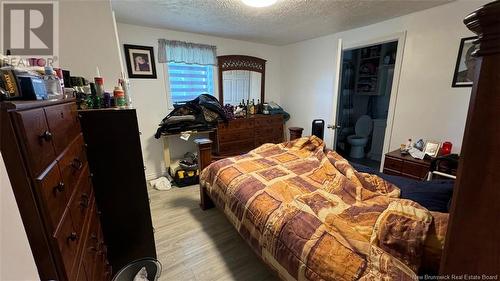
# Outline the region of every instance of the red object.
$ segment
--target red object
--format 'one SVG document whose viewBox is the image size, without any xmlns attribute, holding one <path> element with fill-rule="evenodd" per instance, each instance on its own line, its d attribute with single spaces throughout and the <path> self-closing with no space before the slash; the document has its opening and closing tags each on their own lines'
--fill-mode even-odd
<svg viewBox="0 0 500 281">
<path fill-rule="evenodd" d="M 55 69 L 56 75 L 59 77 L 57 78 L 63 79 L 63 74 L 62 69 L 58 68 Z"/>
<path fill-rule="evenodd" d="M 452 145 L 452 143 L 450 142 L 444 142 L 442 145 L 441 151 L 441 155 L 447 155 L 451 153 Z"/>
<path fill-rule="evenodd" d="M 103 78 L 101 77 L 94 77 L 94 79 L 95 83 L 99 85 L 103 85 Z"/>
</svg>

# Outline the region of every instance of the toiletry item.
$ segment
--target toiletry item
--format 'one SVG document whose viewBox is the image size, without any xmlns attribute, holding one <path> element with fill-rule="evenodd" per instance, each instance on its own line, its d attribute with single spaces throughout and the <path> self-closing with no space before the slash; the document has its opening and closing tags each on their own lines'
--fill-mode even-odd
<svg viewBox="0 0 500 281">
<path fill-rule="evenodd" d="M 94 81 L 96 86 L 96 92 L 97 96 L 101 97 L 102 99 L 104 92 L 103 78 L 101 77 L 94 77 Z"/>
<path fill-rule="evenodd" d="M 43 77 L 45 84 L 48 99 L 62 99 L 64 98 L 63 91 L 61 86 L 61 82 L 57 76 L 56 75 L 52 67 L 48 66 L 46 67 L 45 68 L 45 73 Z"/>
<path fill-rule="evenodd" d="M 95 89 L 95 85 L 94 83 L 90 83 L 89 86 L 90 86 L 91 94 L 86 96 L 85 104 L 87 109 L 91 109 L 94 108 L 94 98 L 96 90 Z"/>
<path fill-rule="evenodd" d="M 96 85 L 94 83 L 90 83 L 90 86 L 91 94 L 90 94 L 88 99 L 87 100 L 87 106 L 88 108 L 97 109 L 101 108 L 101 97 L 97 95 L 96 89 Z"/>
<path fill-rule="evenodd" d="M 125 107 L 126 105 L 125 95 L 123 90 L 121 86 L 115 86 L 113 93 L 114 99 L 115 97 L 115 102 L 118 107 Z"/>
<path fill-rule="evenodd" d="M 408 139 L 407 143 L 406 144 L 406 149 L 408 150 L 413 147 L 412 143 L 412 139 Z"/>
<path fill-rule="evenodd" d="M 126 104 L 128 107 L 132 107 L 132 102 L 130 90 L 130 84 L 128 79 L 122 78 L 120 79 L 119 80 L 119 86 L 120 84 L 124 92 L 126 103 Z"/>
<path fill-rule="evenodd" d="M 54 69 L 55 73 L 59 79 L 60 81 L 61 87 L 64 91 L 65 86 L 64 82 L 63 73 L 62 69 L 58 68 Z"/>
<path fill-rule="evenodd" d="M 270 113 L 269 108 L 269 104 L 267 103 L 263 103 L 262 106 L 262 113 L 265 115 L 269 115 Z"/>
<path fill-rule="evenodd" d="M 107 108 L 111 107 L 111 94 L 108 92 L 104 92 L 103 97 L 103 108 Z"/>
</svg>

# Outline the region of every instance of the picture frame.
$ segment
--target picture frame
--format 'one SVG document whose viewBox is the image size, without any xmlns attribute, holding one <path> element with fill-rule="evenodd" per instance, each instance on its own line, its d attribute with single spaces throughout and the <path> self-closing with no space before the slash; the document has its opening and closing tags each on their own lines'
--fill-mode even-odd
<svg viewBox="0 0 500 281">
<path fill-rule="evenodd" d="M 129 78 L 150 79 L 156 79 L 157 77 L 154 56 L 154 51 L 153 47 L 136 45 L 124 44 L 124 50 L 127 68 L 128 76 Z"/>
<path fill-rule="evenodd" d="M 472 37 L 461 38 L 459 49 L 455 66 L 453 78 L 452 83 L 452 87 L 472 87 L 473 83 L 474 76 L 475 70 L 475 64 L 474 62 L 475 58 L 471 56 L 476 47 L 473 42 L 478 38 L 474 36 Z"/>
<path fill-rule="evenodd" d="M 438 154 L 441 146 L 441 143 L 436 141 L 426 141 L 423 152 L 428 155 L 432 157 L 437 157 Z"/>
</svg>

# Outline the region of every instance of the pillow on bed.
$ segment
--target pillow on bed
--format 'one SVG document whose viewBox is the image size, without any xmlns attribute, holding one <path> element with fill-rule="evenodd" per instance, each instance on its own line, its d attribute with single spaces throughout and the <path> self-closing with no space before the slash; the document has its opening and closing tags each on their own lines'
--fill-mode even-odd
<svg viewBox="0 0 500 281">
<path fill-rule="evenodd" d="M 401 198 L 409 199 L 414 201 L 427 208 L 428 210 L 433 211 L 447 213 L 449 212 L 449 203 L 452 197 L 453 193 L 453 180 L 431 180 L 433 181 L 417 182 L 403 187 L 399 186 L 401 189 Z"/>
<path fill-rule="evenodd" d="M 442 180 L 420 181 L 398 176 L 383 174 L 372 168 L 362 165 L 354 163 L 350 163 L 357 171 L 362 172 L 375 174 L 399 187 L 401 191 L 401 198 L 409 199 L 418 203 L 426 208 L 430 211 L 442 212 L 446 213 L 449 212 L 449 205 L 453 192 L 453 180 Z"/>
</svg>

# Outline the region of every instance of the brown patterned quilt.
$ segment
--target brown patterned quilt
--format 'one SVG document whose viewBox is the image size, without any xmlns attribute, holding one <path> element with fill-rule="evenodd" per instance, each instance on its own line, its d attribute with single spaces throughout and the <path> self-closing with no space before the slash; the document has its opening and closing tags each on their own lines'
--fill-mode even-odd
<svg viewBox="0 0 500 281">
<path fill-rule="evenodd" d="M 397 187 L 376 176 L 358 172 L 351 167 L 348 162 L 335 152 L 324 152 L 324 144 L 320 139 L 312 136 L 281 144 L 266 144 L 244 155 L 217 161 L 202 171 L 201 183 L 217 206 L 222 209 L 233 225 L 263 260 L 279 273 L 280 277 L 285 280 L 416 280 L 416 273 L 420 265 L 426 236 L 433 217 L 427 209 L 412 201 L 398 198 L 400 192 Z"/>
</svg>

